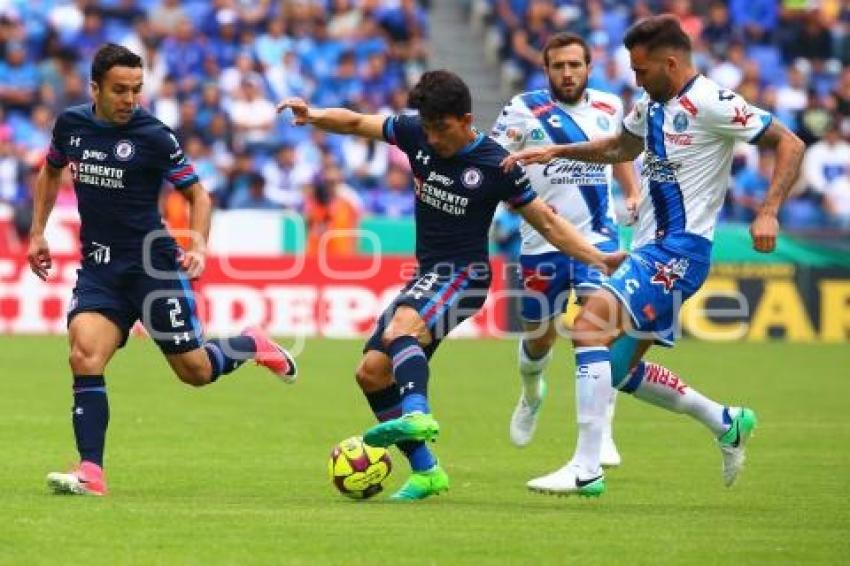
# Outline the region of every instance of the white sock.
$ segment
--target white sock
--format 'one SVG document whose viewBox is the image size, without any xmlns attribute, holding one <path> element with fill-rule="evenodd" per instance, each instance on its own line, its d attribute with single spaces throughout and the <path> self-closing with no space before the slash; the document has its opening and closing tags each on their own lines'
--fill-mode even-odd
<svg viewBox="0 0 850 566">
<path fill-rule="evenodd" d="M 613 438 L 613 423 L 615 412 L 615 408 L 618 390 L 612 386 L 611 393 L 606 408 L 606 417 L 603 426 L 603 438 Z"/>
<path fill-rule="evenodd" d="M 543 372 L 548 365 L 552 358 L 552 353 L 551 348 L 546 354 L 540 358 L 534 359 L 529 356 L 524 345 L 524 340 L 520 340 L 518 351 L 518 364 L 523 386 L 523 393 L 527 402 L 532 405 L 540 400 L 540 380 Z"/>
<path fill-rule="evenodd" d="M 717 438 L 729 428 L 730 417 L 734 417 L 734 410 L 731 414 L 728 408 L 706 397 L 691 387 L 667 368 L 651 362 L 640 362 L 629 377 L 625 380 L 622 390 L 632 393 L 637 398 L 668 410 L 689 415 L 705 425 Z"/>
<path fill-rule="evenodd" d="M 578 436 L 576 448 L 572 462 L 591 475 L 601 472 L 600 461 L 601 448 L 605 426 L 607 409 L 612 394 L 610 352 L 606 347 L 577 347 L 575 351 L 576 359 L 576 408 L 578 427 Z"/>
</svg>

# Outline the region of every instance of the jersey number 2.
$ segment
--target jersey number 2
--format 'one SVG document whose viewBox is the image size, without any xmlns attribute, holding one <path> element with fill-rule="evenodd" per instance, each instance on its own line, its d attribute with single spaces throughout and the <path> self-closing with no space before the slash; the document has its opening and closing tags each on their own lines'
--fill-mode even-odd
<svg viewBox="0 0 850 566">
<path fill-rule="evenodd" d="M 178 318 L 182 313 L 182 308 L 178 299 L 176 298 L 169 298 L 167 303 L 172 306 L 169 312 L 171 324 L 173 328 L 179 328 L 185 326 L 185 321 L 181 320 Z"/>
</svg>

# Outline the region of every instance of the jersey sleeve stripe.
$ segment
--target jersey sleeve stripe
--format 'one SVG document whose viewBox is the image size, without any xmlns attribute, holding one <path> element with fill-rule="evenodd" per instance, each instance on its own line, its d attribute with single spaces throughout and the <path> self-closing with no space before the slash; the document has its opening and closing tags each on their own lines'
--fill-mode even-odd
<svg viewBox="0 0 850 566">
<path fill-rule="evenodd" d="M 169 172 L 166 176 L 167 180 L 179 188 L 185 187 L 198 181 L 198 178 L 192 165 L 190 164 L 182 166 L 178 169 L 169 171 Z"/>
<path fill-rule="evenodd" d="M 395 134 L 394 127 L 395 117 L 389 117 L 384 121 L 383 128 L 382 127 L 384 140 L 393 145 L 397 145 L 397 142 Z"/>
<path fill-rule="evenodd" d="M 66 155 L 65 155 L 52 144 L 51 144 L 48 150 L 46 158 L 50 165 L 56 168 L 62 168 L 68 163 L 68 159 Z"/>
<path fill-rule="evenodd" d="M 773 121 L 773 114 L 763 114 L 759 116 L 762 123 L 762 128 L 747 143 L 754 144 L 758 143 L 761 138 L 769 127 Z"/>
<path fill-rule="evenodd" d="M 533 189 L 529 187 L 519 195 L 509 199 L 508 202 L 512 207 L 516 208 L 521 207 L 529 203 L 537 197 L 537 195 Z"/>
</svg>

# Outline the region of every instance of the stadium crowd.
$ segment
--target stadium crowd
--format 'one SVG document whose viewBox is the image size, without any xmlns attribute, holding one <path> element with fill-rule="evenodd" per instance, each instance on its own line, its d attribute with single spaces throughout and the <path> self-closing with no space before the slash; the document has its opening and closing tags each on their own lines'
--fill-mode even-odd
<svg viewBox="0 0 850 566">
<path fill-rule="evenodd" d="M 565 29 L 584 35 L 592 45 L 594 66 L 589 86 L 620 94 L 627 109 L 637 94 L 626 48 L 621 45 L 624 32 L 634 21 L 646 16 L 666 12 L 676 14 L 693 42 L 697 68 L 725 88 L 737 91 L 752 103 L 773 113 L 789 126 L 809 145 L 803 172 L 791 198 L 784 207 L 781 220 L 785 229 L 812 230 L 827 228 L 850 230 L 850 23 L 850 3 L 837 0 L 718 0 L 702 2 L 683 0 L 473 0 L 473 12 L 489 27 L 488 47 L 502 62 L 502 78 L 507 90 L 546 88 L 546 78 L 540 70 L 540 48 L 550 34 Z M 723 215 L 724 220 L 748 222 L 753 216 L 753 210 L 767 189 L 773 156 L 741 143 L 733 169 L 733 178 Z"/>
<path fill-rule="evenodd" d="M 344 105 L 365 112 L 396 112 L 404 109 L 408 88 L 428 64 L 428 0 L 43 0 L 1 0 L 0 5 L 0 205 L 18 210 L 19 231 L 25 234 L 30 187 L 45 154 L 56 114 L 67 106 L 88 101 L 88 66 L 92 54 L 105 40 L 123 44 L 145 57 L 145 105 L 161 120 L 173 128 L 219 208 L 290 209 L 302 213 L 309 223 L 353 228 L 364 213 L 403 218 L 413 214 L 412 181 L 406 159 L 395 147 L 298 128 L 275 116 L 274 102 L 294 94 L 324 106 Z M 737 0 L 706 2 L 675 0 L 472 0 L 472 6 L 489 28 L 489 46 L 500 59 L 505 90 L 546 87 L 538 52 L 548 35 L 558 30 L 577 31 L 590 39 L 595 64 L 590 86 L 621 94 L 627 108 L 636 95 L 627 53 L 620 43 L 626 27 L 641 16 L 668 11 L 677 14 L 694 41 L 698 67 L 710 77 L 780 117 L 809 144 L 804 173 L 781 218 L 786 228 L 803 230 L 829 227 L 850 230 L 850 70 L 850 4 L 826 0 L 809 10 L 804 0 Z M 766 188 L 772 157 L 743 144 L 738 152 L 724 219 L 746 222 Z M 165 216 L 177 224 L 183 211 L 180 196 L 164 192 Z M 58 206 L 73 206 L 75 201 L 69 178 L 59 197 Z"/>
</svg>

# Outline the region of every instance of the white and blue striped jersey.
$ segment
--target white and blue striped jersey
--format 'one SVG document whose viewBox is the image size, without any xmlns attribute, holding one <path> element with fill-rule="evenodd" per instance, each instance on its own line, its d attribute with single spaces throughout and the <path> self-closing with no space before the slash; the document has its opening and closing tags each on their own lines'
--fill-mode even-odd
<svg viewBox="0 0 850 566">
<path fill-rule="evenodd" d="M 588 88 L 581 100 L 572 106 L 553 99 L 547 89 L 518 94 L 504 107 L 490 134 L 494 139 L 510 152 L 541 145 L 575 143 L 618 134 L 623 114 L 622 104 L 617 96 Z M 612 169 L 610 165 L 580 162 L 566 159 L 556 159 L 547 164 L 533 164 L 525 167 L 535 192 L 560 215 L 571 222 L 593 244 L 617 240 L 617 235 L 610 188 Z M 522 221 L 522 255 L 533 255 L 558 251 L 529 225 Z"/>
<path fill-rule="evenodd" d="M 756 143 L 772 121 L 772 115 L 750 105 L 739 95 L 723 88 L 704 76 L 696 75 L 677 96 L 664 103 L 653 101 L 645 94 L 622 122 L 626 131 L 645 140 L 645 151 L 641 175 L 642 185 L 638 223 L 632 245 L 633 249 L 653 242 L 697 260 L 709 261 L 716 222 L 729 182 L 734 144 L 739 140 Z"/>
</svg>

